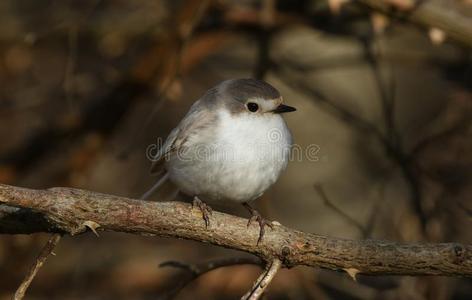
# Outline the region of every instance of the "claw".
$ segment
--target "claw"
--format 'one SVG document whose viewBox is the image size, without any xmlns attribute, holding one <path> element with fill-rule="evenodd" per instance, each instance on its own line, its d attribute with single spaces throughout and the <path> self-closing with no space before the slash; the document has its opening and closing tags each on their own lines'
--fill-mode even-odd
<svg viewBox="0 0 472 300">
<path fill-rule="evenodd" d="M 263 218 L 258 211 L 253 208 L 249 205 L 250 204 L 245 203 L 243 205 L 250 211 L 251 215 L 251 216 L 247 224 L 247 228 L 251 225 L 253 221 L 257 221 L 259 225 L 260 228 L 259 237 L 257 241 L 257 246 L 261 242 L 263 237 L 265 233 L 265 227 L 266 225 L 272 229 L 273 229 L 273 223 Z"/>
<path fill-rule="evenodd" d="M 212 208 L 201 200 L 196 196 L 195 196 L 192 203 L 192 207 L 198 207 L 202 214 L 202 216 L 205 222 L 205 226 L 207 229 L 210 225 L 210 217 L 212 214 Z"/>
</svg>

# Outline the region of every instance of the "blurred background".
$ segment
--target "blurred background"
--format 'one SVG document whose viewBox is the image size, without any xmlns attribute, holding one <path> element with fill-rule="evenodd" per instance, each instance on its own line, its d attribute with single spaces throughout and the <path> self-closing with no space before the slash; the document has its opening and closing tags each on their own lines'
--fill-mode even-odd
<svg viewBox="0 0 472 300">
<path fill-rule="evenodd" d="M 149 173 L 150 163 L 146 157 L 146 148 L 168 134 L 196 99 L 212 86 L 225 79 L 240 77 L 263 78 L 280 90 L 287 104 L 297 107 L 298 111 L 285 116 L 298 148 L 308 151 L 294 158 L 277 184 L 255 203 L 262 215 L 292 228 L 314 233 L 352 239 L 371 238 L 399 241 L 472 242 L 472 25 L 472 0 L 390 0 L 386 1 L 312 0 L 210 1 L 104 0 L 6 0 L 0 1 L 0 182 L 32 188 L 67 186 L 137 198 L 156 181 Z M 246 254 L 188 241 L 101 232 L 99 238 L 91 234 L 64 238 L 31 285 L 26 299 L 240 299 L 261 271 L 257 266 L 241 265 L 218 269 L 188 283 L 188 271 L 158 264 L 172 260 L 195 265 L 226 257 L 247 257 Z M 280 272 L 266 294 L 267 299 L 472 299 L 472 279 L 429 277 L 360 277 L 358 284 L 342 273 L 299 267 Z M 9 299 L 47 239 L 47 234 L 0 236 L 0 299 Z M 169 201 L 172 187 L 166 185 L 150 201 Z M 215 208 L 248 218 L 246 210 L 228 205 Z"/>
</svg>

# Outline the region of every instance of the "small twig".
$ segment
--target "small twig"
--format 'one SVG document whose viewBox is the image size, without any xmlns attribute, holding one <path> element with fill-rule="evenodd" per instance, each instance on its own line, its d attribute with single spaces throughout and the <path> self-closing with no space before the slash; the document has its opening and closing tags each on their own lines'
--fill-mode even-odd
<svg viewBox="0 0 472 300">
<path fill-rule="evenodd" d="M 69 51 L 67 59 L 64 77 L 63 84 L 63 88 L 67 102 L 71 111 L 75 110 L 74 95 L 73 96 L 74 88 L 74 75 L 76 67 L 78 54 L 78 45 L 79 25 L 75 24 L 69 29 L 68 38 L 68 43 Z"/>
<path fill-rule="evenodd" d="M 466 213 L 468 217 L 472 219 L 472 209 L 467 208 L 463 203 L 459 202 L 456 204 Z"/>
<path fill-rule="evenodd" d="M 362 45 L 364 49 L 364 55 L 367 62 L 371 66 L 373 78 L 377 87 L 382 108 L 386 132 L 386 140 L 390 143 L 389 147 L 396 150 L 401 151 L 401 143 L 400 136 L 395 125 L 395 79 L 393 71 L 393 67 L 390 63 L 388 70 L 388 77 L 384 80 L 382 75 L 380 63 L 380 50 L 377 50 L 375 54 L 372 48 L 375 47 L 379 48 L 380 44 L 375 41 L 374 37 L 362 40 Z"/>
<path fill-rule="evenodd" d="M 224 267 L 249 264 L 253 265 L 262 266 L 262 260 L 257 257 L 231 257 L 229 258 L 217 259 L 202 263 L 196 264 L 190 264 L 177 261 L 167 261 L 160 264 L 159 267 L 171 267 L 178 268 L 184 270 L 186 274 L 190 276 L 177 281 L 178 285 L 161 297 L 165 299 L 174 297 L 175 296 L 190 283 L 199 277 L 209 272 L 219 268 Z"/>
<path fill-rule="evenodd" d="M 19 300 L 23 299 L 28 288 L 34 278 L 39 270 L 45 262 L 48 256 L 52 254 L 54 249 L 59 242 L 61 238 L 61 234 L 53 234 L 48 241 L 41 251 L 37 258 L 35 262 L 31 267 L 28 273 L 16 291 L 13 298 L 15 300 Z"/>
<path fill-rule="evenodd" d="M 229 258 L 224 258 L 198 264 L 189 264 L 177 261 L 167 261 L 160 264 L 159 267 L 172 267 L 182 269 L 186 271 L 191 273 L 195 277 L 199 276 L 203 274 L 222 267 L 237 265 L 250 264 L 257 265 L 261 265 L 262 263 L 261 259 L 256 257 L 231 257 Z"/>
<path fill-rule="evenodd" d="M 338 207 L 331 201 L 330 200 L 326 194 L 322 186 L 318 184 L 315 184 L 314 187 L 315 190 L 319 195 L 323 201 L 324 205 L 325 205 L 331 209 L 336 213 L 342 217 L 347 221 L 353 225 L 358 228 L 358 229 L 363 235 L 365 234 L 367 230 L 364 225 L 363 225 L 352 217 L 350 216 Z"/>
<path fill-rule="evenodd" d="M 74 102 L 74 77 L 77 65 L 78 59 L 78 51 L 79 45 L 78 45 L 80 29 L 93 13 L 97 7 L 100 3 L 100 0 L 96 0 L 82 17 L 78 21 L 74 23 L 69 26 L 67 35 L 68 37 L 68 52 L 63 82 L 63 91 L 64 91 L 66 100 L 69 106 L 70 112 L 76 112 L 77 108 L 77 103 Z"/>
<path fill-rule="evenodd" d="M 375 222 L 376 222 L 380 207 L 381 207 L 381 201 L 376 201 L 374 204 L 369 217 L 367 221 L 365 226 L 363 226 L 364 230 L 362 233 L 362 238 L 367 239 L 365 238 L 370 238 L 374 229 Z"/>
<path fill-rule="evenodd" d="M 415 159 L 421 156 L 426 149 L 431 146 L 435 144 L 439 144 L 445 140 L 454 136 L 458 134 L 465 134 L 469 127 L 471 122 L 470 114 L 464 114 L 461 119 L 454 124 L 450 127 L 440 132 L 431 135 L 422 140 L 415 145 L 413 149 L 410 153 L 411 159 Z"/>
<path fill-rule="evenodd" d="M 275 22 L 276 4 L 274 0 L 262 0 L 262 6 L 260 12 L 260 19 L 261 25 L 256 32 L 256 39 L 258 42 L 257 58 L 253 73 L 254 77 L 259 79 L 263 79 L 267 73 L 272 67 L 273 65 L 271 61 L 270 52 L 272 41 L 273 35 L 275 31 L 274 28 Z"/>
<path fill-rule="evenodd" d="M 271 263 L 267 265 L 266 269 L 259 277 L 255 282 L 251 290 L 247 293 L 240 299 L 244 300 L 255 300 L 260 299 L 262 295 L 277 273 L 282 265 L 281 261 L 276 258 L 271 261 Z"/>
</svg>

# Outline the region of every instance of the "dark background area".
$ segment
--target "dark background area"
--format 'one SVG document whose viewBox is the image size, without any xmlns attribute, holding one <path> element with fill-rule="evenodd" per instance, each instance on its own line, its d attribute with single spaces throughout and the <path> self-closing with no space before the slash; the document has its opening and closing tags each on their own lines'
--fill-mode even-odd
<svg viewBox="0 0 472 300">
<path fill-rule="evenodd" d="M 5 0 L 0 2 L 0 183 L 36 188 L 67 186 L 137 198 L 156 181 L 150 174 L 145 148 L 167 135 L 197 98 L 216 83 L 229 78 L 255 77 L 264 79 L 280 90 L 287 104 L 295 106 L 298 111 L 285 117 L 302 155 L 295 157 L 276 185 L 254 204 L 265 217 L 302 231 L 353 239 L 372 238 L 397 241 L 472 242 L 472 69 L 471 40 L 445 35 L 443 31 L 409 20 L 412 0 L 391 0 L 389 11 L 394 17 L 383 16 L 361 1 L 224 1 L 89 0 L 73 1 Z M 188 241 L 101 232 L 99 238 L 90 233 L 64 238 L 32 284 L 26 299 L 197 299 L 240 299 L 260 273 L 258 267 L 245 265 L 221 268 L 202 276 L 181 290 L 176 289 L 188 274 L 176 268 L 158 266 L 169 259 L 195 264 L 223 257 L 246 257 L 246 254 Z M 357 284 L 344 273 L 301 267 L 281 271 L 268 289 L 267 299 L 472 299 L 471 279 L 431 277 L 361 277 Z M 47 234 L 0 236 L 0 299 L 9 299 L 47 239 Z M 465 0 L 428 0 L 417 5 L 439 7 L 454 17 L 437 22 L 458 22 L 472 18 L 472 2 Z M 167 184 L 150 201 L 170 201 L 173 187 Z M 230 204 L 215 208 L 247 217 L 245 210 Z M 322 186 L 327 198 L 322 198 L 315 186 Z"/>
</svg>

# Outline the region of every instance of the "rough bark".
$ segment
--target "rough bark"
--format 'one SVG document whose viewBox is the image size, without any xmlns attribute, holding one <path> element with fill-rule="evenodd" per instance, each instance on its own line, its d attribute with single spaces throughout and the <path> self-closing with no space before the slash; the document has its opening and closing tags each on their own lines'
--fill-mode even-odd
<svg viewBox="0 0 472 300">
<path fill-rule="evenodd" d="M 85 232 L 87 228 L 167 237 L 188 239 L 239 250 L 251 253 L 267 261 L 280 259 L 285 267 L 301 265 L 346 271 L 350 274 L 372 274 L 472 276 L 472 245 L 464 245 L 457 243 L 417 243 L 405 244 L 376 240 L 352 240 L 329 237 L 306 233 L 275 224 L 274 228 L 267 231 L 262 242 L 256 245 L 260 230 L 256 223 L 247 228 L 247 219 L 213 211 L 210 227 L 206 228 L 200 211 L 192 208 L 190 204 L 175 202 L 151 202 L 131 199 L 82 190 L 66 188 L 54 188 L 46 190 L 34 190 L 0 184 L 0 203 L 23 209 L 17 210 L 3 208 L 0 217 L 0 233 L 15 234 L 41 232 L 56 232 L 74 235 Z"/>
</svg>

